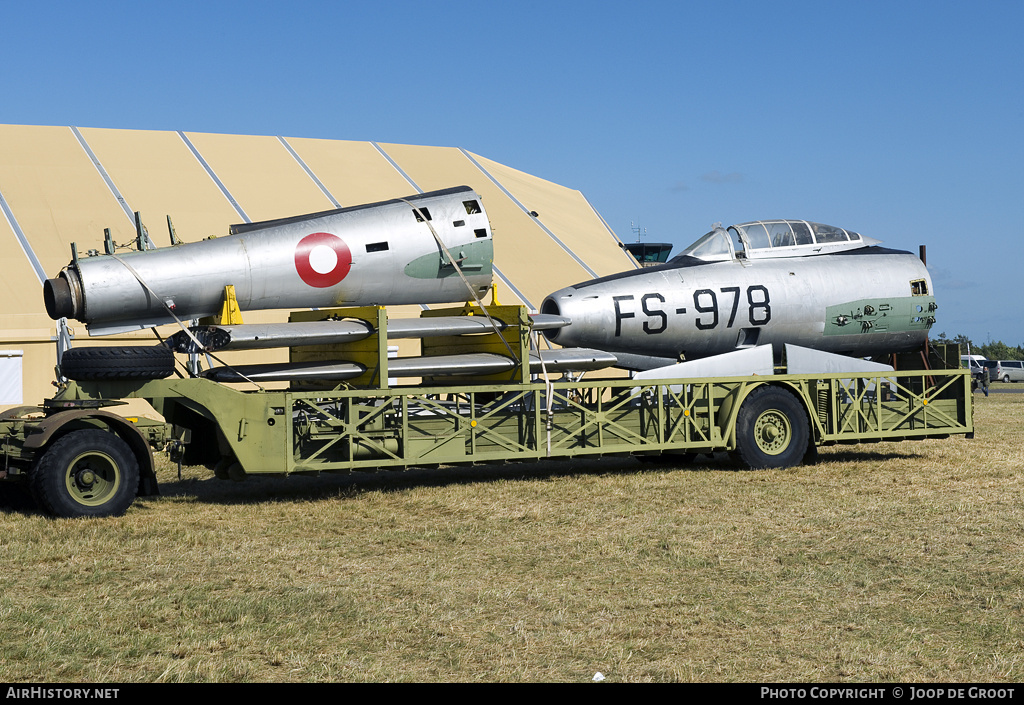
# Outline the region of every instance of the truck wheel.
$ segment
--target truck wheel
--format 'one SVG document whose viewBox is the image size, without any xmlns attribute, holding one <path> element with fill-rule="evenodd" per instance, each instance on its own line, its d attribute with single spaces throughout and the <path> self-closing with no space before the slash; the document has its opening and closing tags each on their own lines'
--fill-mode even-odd
<svg viewBox="0 0 1024 705">
<path fill-rule="evenodd" d="M 146 380 L 166 378 L 174 372 L 174 353 L 166 346 L 161 344 L 153 346 L 90 347 L 73 348 L 64 352 L 60 364 L 62 374 L 70 379 L 80 381 L 129 379 L 134 380 Z"/>
<path fill-rule="evenodd" d="M 803 407 L 793 394 L 780 388 L 764 385 L 752 392 L 743 403 L 737 418 L 737 453 L 744 464 L 753 469 L 788 467 L 801 464 L 807 452 L 809 440 L 809 426 Z"/>
<path fill-rule="evenodd" d="M 39 459 L 31 472 L 30 488 L 40 506 L 56 516 L 69 518 L 85 516 L 111 516 L 123 514 L 135 499 L 139 482 L 139 464 L 126 442 L 113 433 L 96 429 L 72 431 L 54 442 Z"/>
</svg>

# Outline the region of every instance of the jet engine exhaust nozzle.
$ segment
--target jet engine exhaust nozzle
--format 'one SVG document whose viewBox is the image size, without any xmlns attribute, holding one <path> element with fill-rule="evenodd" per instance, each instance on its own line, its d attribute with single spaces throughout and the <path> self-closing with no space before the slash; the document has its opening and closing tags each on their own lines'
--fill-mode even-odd
<svg viewBox="0 0 1024 705">
<path fill-rule="evenodd" d="M 54 320 L 62 318 L 76 318 L 78 313 L 76 309 L 75 302 L 71 287 L 66 278 L 58 276 L 58 277 L 46 280 L 43 285 L 43 293 L 45 309 L 50 318 Z"/>
</svg>

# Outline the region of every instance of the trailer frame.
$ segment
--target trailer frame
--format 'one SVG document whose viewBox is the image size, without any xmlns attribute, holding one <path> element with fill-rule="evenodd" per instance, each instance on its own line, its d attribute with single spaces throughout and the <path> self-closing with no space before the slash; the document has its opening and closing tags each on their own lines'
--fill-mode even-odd
<svg viewBox="0 0 1024 705">
<path fill-rule="evenodd" d="M 902 369 L 886 372 L 785 374 L 665 380 L 601 379 L 546 380 L 517 370 L 496 383 L 481 378 L 456 384 L 389 385 L 385 369 L 372 375 L 373 387 L 294 388 L 283 390 L 245 389 L 199 377 L 67 381 L 43 407 L 25 407 L 0 414 L 0 480 L 27 483 L 44 509 L 61 516 L 95 516 L 125 512 L 134 496 L 158 493 L 151 448 L 169 451 L 178 462 L 207 465 L 218 477 L 240 480 L 250 476 L 308 474 L 613 455 L 660 456 L 684 462 L 701 453 L 728 452 L 750 468 L 788 467 L 813 459 L 819 446 L 974 435 L 973 410 L 969 371 L 956 367 L 949 369 Z M 111 434 L 128 447 L 129 461 L 122 449 L 73 455 L 65 436 L 86 430 Z M 127 419 L 105 408 L 127 399 L 146 399 L 165 420 Z M 105 482 L 111 496 L 121 482 L 134 488 L 130 500 L 104 505 L 94 482 Z M 519 330 L 503 333 L 525 354 L 529 318 L 520 310 L 505 317 L 520 322 Z M 386 367 L 386 317 L 378 314 L 377 360 Z M 50 454 L 55 447 L 65 453 L 56 462 Z"/>
</svg>

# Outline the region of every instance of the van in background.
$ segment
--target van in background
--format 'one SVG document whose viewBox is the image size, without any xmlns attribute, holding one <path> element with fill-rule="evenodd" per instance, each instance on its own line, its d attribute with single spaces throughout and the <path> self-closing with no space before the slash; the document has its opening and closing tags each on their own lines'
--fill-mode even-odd
<svg viewBox="0 0 1024 705">
<path fill-rule="evenodd" d="M 1024 381 L 1024 361 L 1016 360 L 999 360 L 1000 370 L 998 378 L 993 378 L 1003 382 L 1017 382 Z"/>
<path fill-rule="evenodd" d="M 988 359 L 979 361 L 981 366 L 988 369 L 988 374 L 990 382 L 1003 381 L 1004 373 L 999 360 L 986 360 Z"/>
<path fill-rule="evenodd" d="M 965 368 L 969 368 L 973 374 L 977 374 L 981 368 L 981 362 L 987 360 L 986 357 L 978 355 L 961 355 L 961 366 Z"/>
</svg>

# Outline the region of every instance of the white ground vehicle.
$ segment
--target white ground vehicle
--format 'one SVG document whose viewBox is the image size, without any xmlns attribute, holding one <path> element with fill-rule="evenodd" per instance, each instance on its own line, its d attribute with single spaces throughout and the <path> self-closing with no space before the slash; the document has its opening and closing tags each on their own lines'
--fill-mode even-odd
<svg viewBox="0 0 1024 705">
<path fill-rule="evenodd" d="M 1024 381 L 1024 361 L 1016 360 L 999 360 L 1000 369 L 1000 373 L 997 381 L 1006 382 L 1017 382 Z"/>
</svg>

